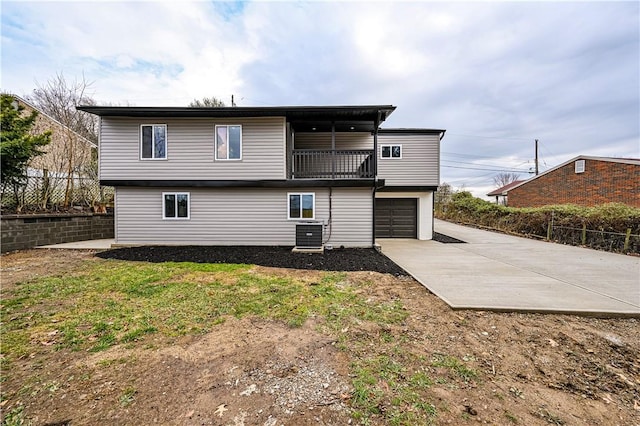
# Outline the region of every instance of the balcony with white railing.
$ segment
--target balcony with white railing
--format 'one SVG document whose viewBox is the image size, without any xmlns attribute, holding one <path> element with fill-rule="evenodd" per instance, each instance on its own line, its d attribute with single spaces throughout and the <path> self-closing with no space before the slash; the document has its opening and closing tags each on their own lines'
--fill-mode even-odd
<svg viewBox="0 0 640 426">
<path fill-rule="evenodd" d="M 375 177 L 374 150 L 352 149 L 353 150 L 312 149 L 296 149 L 292 151 L 291 174 L 291 179 L 372 179 Z"/>
</svg>

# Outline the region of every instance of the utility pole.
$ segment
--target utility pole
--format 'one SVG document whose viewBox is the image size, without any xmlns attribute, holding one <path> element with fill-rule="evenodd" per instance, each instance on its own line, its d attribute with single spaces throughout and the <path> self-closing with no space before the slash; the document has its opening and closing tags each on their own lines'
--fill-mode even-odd
<svg viewBox="0 0 640 426">
<path fill-rule="evenodd" d="M 236 106 L 234 100 L 234 96 L 232 93 L 231 98 L 231 106 L 234 107 Z"/>
<path fill-rule="evenodd" d="M 539 173 L 538 147 L 538 139 L 535 139 L 535 175 L 537 176 Z"/>
</svg>

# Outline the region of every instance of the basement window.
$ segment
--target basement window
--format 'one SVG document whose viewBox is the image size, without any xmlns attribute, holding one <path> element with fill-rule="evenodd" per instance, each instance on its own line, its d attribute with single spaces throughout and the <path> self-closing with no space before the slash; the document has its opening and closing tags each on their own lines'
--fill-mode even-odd
<svg viewBox="0 0 640 426">
<path fill-rule="evenodd" d="M 583 173 L 585 170 L 585 160 L 578 160 L 576 161 L 575 162 L 575 173 L 578 174 Z"/>
<path fill-rule="evenodd" d="M 288 219 L 314 219 L 315 215 L 315 193 L 288 193 Z"/>
<path fill-rule="evenodd" d="M 190 219 L 190 193 L 169 193 L 165 192 L 163 195 L 163 219 Z"/>
</svg>

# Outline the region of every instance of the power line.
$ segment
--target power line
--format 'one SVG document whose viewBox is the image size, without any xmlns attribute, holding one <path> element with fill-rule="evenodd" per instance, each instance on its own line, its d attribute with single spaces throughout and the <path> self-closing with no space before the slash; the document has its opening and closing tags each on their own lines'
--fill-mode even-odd
<svg viewBox="0 0 640 426">
<path fill-rule="evenodd" d="M 456 153 L 441 151 L 441 154 L 444 155 L 449 156 L 466 158 L 491 159 L 495 159 L 498 157 L 494 156 L 488 156 L 476 155 L 468 154 Z M 521 157 L 512 157 L 513 160 L 523 160 L 523 158 Z M 528 159 L 525 161 L 529 161 Z"/>
<path fill-rule="evenodd" d="M 481 166 L 499 168 L 517 168 L 518 166 L 511 167 L 503 166 L 504 165 L 486 164 L 460 161 L 444 159 L 440 161 L 453 163 L 464 164 L 468 164 L 477 166 Z M 520 163 L 523 164 L 525 163 Z"/>
<path fill-rule="evenodd" d="M 488 136 L 477 135 L 459 134 L 455 133 L 447 132 L 447 135 L 459 136 L 477 138 L 491 139 L 508 140 L 531 140 L 528 138 L 510 137 Z"/>
<path fill-rule="evenodd" d="M 475 170 L 479 170 L 497 172 L 502 172 L 521 173 L 528 173 L 528 170 L 508 169 L 497 169 L 481 168 L 465 167 L 459 166 L 441 165 L 441 167 L 451 168 L 462 169 Z"/>
<path fill-rule="evenodd" d="M 447 183 L 458 182 L 463 182 L 463 184 L 470 183 L 474 183 L 481 180 L 485 179 L 489 176 L 495 173 L 494 172 L 493 170 L 488 173 L 483 173 L 477 176 L 460 178 L 459 179 L 447 180 Z M 528 163 L 528 161 L 519 164 L 514 167 L 518 167 L 524 164 Z M 526 173 L 530 173 L 530 171 L 526 171 L 528 172 L 523 172 Z M 449 167 L 447 166 L 441 166 L 444 167 Z"/>
</svg>

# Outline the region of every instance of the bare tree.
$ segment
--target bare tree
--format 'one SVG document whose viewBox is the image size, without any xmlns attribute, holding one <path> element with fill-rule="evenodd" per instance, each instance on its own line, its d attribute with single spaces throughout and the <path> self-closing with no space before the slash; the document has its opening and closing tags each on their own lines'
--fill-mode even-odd
<svg viewBox="0 0 640 426">
<path fill-rule="evenodd" d="M 450 184 L 443 182 L 439 186 L 435 194 L 435 200 L 434 206 L 437 213 L 443 213 L 446 209 L 446 207 L 451 201 L 452 196 L 454 192 Z"/>
<path fill-rule="evenodd" d="M 82 136 L 95 143 L 98 139 L 97 132 L 98 122 L 96 116 L 75 109 L 77 105 L 96 105 L 95 101 L 87 92 L 90 88 L 92 83 L 86 81 L 83 76 L 81 80 L 76 79 L 69 83 L 61 72 L 42 85 L 37 83 L 37 88 L 26 98 L 45 113 Z"/>
<path fill-rule="evenodd" d="M 505 172 L 501 173 L 497 174 L 499 175 L 494 176 L 493 181 L 496 187 L 500 188 L 509 184 L 519 179 L 520 175 L 516 173 L 512 173 Z"/>
<path fill-rule="evenodd" d="M 64 206 L 68 207 L 72 200 L 75 179 L 75 175 L 80 176 L 85 168 L 91 168 L 91 164 L 95 159 L 88 141 L 97 145 L 97 118 L 90 114 L 76 110 L 76 105 L 95 105 L 95 101 L 86 93 L 90 86 L 84 79 L 67 82 L 64 76 L 60 73 L 42 85 L 38 84 L 36 89 L 26 98 L 40 110 L 60 124 L 59 130 L 54 138 L 51 150 L 40 161 L 39 166 L 44 170 L 55 172 L 53 179 L 64 179 L 66 183 L 65 187 Z"/>
<path fill-rule="evenodd" d="M 200 100 L 195 98 L 191 103 L 189 103 L 188 107 L 226 107 L 226 104 L 221 100 L 214 97 L 205 97 Z"/>
</svg>

